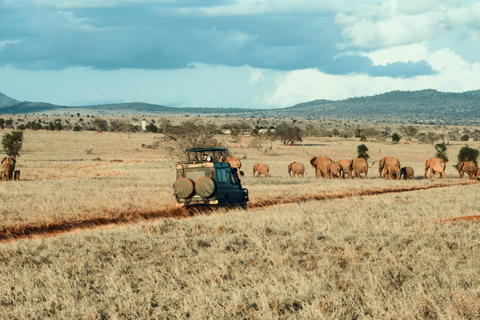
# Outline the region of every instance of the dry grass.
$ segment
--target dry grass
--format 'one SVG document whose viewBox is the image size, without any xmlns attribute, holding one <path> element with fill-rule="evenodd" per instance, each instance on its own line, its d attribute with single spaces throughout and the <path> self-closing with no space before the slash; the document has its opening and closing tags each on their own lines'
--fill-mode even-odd
<svg viewBox="0 0 480 320">
<path fill-rule="evenodd" d="M 350 319 L 377 318 L 436 319 L 477 318 L 480 314 L 480 282 L 477 275 L 480 264 L 478 224 L 470 221 L 439 223 L 438 219 L 477 215 L 480 207 L 477 201 L 478 184 L 374 196 L 362 195 L 343 199 L 294 203 L 265 209 L 220 211 L 180 220 L 166 219 L 45 239 L 27 240 L 0 245 L 0 317 L 21 319 L 64 318 L 96 319 L 109 318 L 245 318 L 266 319 L 289 318 L 343 318 Z M 159 135 L 80 132 L 39 132 L 25 132 L 24 148 L 17 167 L 22 171 L 22 181 L 0 183 L 0 229 L 5 230 L 21 230 L 27 226 L 72 225 L 93 219 L 127 220 L 170 208 L 174 202 L 171 186 L 174 178 L 174 160 L 161 149 L 140 148 L 159 139 Z M 252 204 L 259 205 L 273 199 L 281 201 L 332 194 L 349 194 L 399 188 L 429 188 L 440 183 L 455 184 L 461 181 L 452 165 L 462 144 L 452 144 L 448 150 L 451 162 L 447 165 L 447 180 L 384 181 L 378 178 L 378 166 L 371 167 L 367 180 L 331 180 L 315 179 L 308 160 L 313 156 L 329 156 L 335 160 L 355 157 L 358 140 L 316 139 L 305 142 L 311 146 L 288 147 L 271 145 L 277 156 L 263 156 L 257 150 L 248 148 L 249 139 L 244 138 L 241 145 L 230 143 L 233 153 L 241 158 L 246 176 L 241 183 L 250 190 Z M 403 165 L 413 166 L 417 177 L 423 176 L 424 160 L 434 155 L 433 146 L 413 144 L 392 145 L 366 142 L 372 162 L 386 155 L 398 157 Z M 304 162 L 308 173 L 305 179 L 288 179 L 287 165 L 293 161 Z M 257 162 L 269 163 L 273 177 L 257 179 L 252 177 L 250 168 Z M 479 148 L 479 143 L 468 143 L 472 147 Z M 91 155 L 84 151 L 92 148 Z"/>
<path fill-rule="evenodd" d="M 478 186 L 461 187 L 462 195 L 460 199 L 449 189 L 429 190 L 420 192 L 305 203 L 248 212 L 234 210 L 185 220 L 163 220 L 139 225 L 58 237 L 50 240 L 22 241 L 0 247 L 0 313 L 3 318 L 80 318 L 85 319 L 114 318 L 253 318 L 257 319 L 302 318 L 314 319 L 339 318 L 351 319 L 368 318 L 440 319 L 477 318 L 480 312 L 479 280 L 477 273 L 480 263 L 480 236 L 477 223 L 438 224 L 434 219 L 454 215 L 471 215 L 480 209 L 477 203 L 464 200 L 476 195 Z"/>
</svg>

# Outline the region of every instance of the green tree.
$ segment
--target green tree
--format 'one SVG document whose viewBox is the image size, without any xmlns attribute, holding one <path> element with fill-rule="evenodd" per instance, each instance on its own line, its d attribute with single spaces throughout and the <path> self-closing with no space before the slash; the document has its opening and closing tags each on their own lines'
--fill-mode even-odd
<svg viewBox="0 0 480 320">
<path fill-rule="evenodd" d="M 365 144 L 362 144 L 357 146 L 357 158 L 362 158 L 366 160 L 370 159 L 369 158 L 369 156 L 367 152 L 369 150 Z"/>
<path fill-rule="evenodd" d="M 469 139 L 469 135 L 467 134 L 465 134 L 461 136 L 460 140 L 463 141 L 468 141 Z"/>
<path fill-rule="evenodd" d="M 478 165 L 477 160 L 480 154 L 480 151 L 477 149 L 471 148 L 466 145 L 460 149 L 457 158 L 458 161 L 457 164 L 453 166 L 457 169 L 459 164 L 464 161 L 473 161 L 477 167 Z"/>
<path fill-rule="evenodd" d="M 280 123 L 275 129 L 274 137 L 282 141 L 286 145 L 291 145 L 296 141 L 302 141 L 303 134 L 302 130 L 298 127 L 297 126 L 289 125 L 285 122 Z"/>
<path fill-rule="evenodd" d="M 2 118 L 0 118 L 0 129 L 4 129 L 5 127 L 5 120 Z"/>
<path fill-rule="evenodd" d="M 80 131 L 81 131 L 82 127 L 78 125 L 75 125 L 72 130 L 77 132 Z"/>
<path fill-rule="evenodd" d="M 3 135 L 2 144 L 3 148 L 9 157 L 10 156 L 18 156 L 20 151 L 22 147 L 23 137 L 23 132 L 19 131 L 11 131 L 13 132 L 9 133 Z"/>
<path fill-rule="evenodd" d="M 54 126 L 53 122 L 50 122 L 48 125 L 48 130 L 50 131 L 54 131 L 55 129 L 55 124 Z"/>
<path fill-rule="evenodd" d="M 439 158 L 442 159 L 446 164 L 449 160 L 447 154 L 447 147 L 445 143 L 443 142 L 435 145 L 435 150 L 437 151 L 435 155 L 436 158 Z"/>
<path fill-rule="evenodd" d="M 60 131 L 64 128 L 63 127 L 61 123 L 62 122 L 55 122 L 55 130 Z"/>
<path fill-rule="evenodd" d="M 397 133 L 393 133 L 391 137 L 392 137 L 392 143 L 399 143 L 399 142 L 401 138 L 399 134 Z"/>
</svg>

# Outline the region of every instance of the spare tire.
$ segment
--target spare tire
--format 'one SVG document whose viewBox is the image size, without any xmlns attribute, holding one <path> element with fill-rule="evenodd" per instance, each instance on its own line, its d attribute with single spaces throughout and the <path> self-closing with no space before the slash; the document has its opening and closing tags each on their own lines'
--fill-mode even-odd
<svg viewBox="0 0 480 320">
<path fill-rule="evenodd" d="M 190 197 L 193 196 L 194 190 L 194 185 L 193 181 L 187 178 L 179 178 L 181 179 L 177 179 L 173 186 L 174 190 L 174 194 L 179 198 L 185 199 Z"/>
<path fill-rule="evenodd" d="M 195 184 L 195 192 L 202 197 L 205 198 L 211 197 L 215 192 L 215 182 L 209 177 L 204 176 L 198 179 Z"/>
</svg>

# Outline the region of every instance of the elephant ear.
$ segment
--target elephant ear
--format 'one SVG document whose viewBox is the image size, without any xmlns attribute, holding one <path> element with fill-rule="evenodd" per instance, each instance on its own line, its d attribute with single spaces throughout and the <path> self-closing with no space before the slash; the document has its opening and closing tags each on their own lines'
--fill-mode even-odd
<svg viewBox="0 0 480 320">
<path fill-rule="evenodd" d="M 311 165 L 314 167 L 315 167 L 315 163 L 314 165 L 316 158 L 317 157 L 312 157 L 310 161 Z"/>
<path fill-rule="evenodd" d="M 292 164 L 294 163 L 288 165 L 288 172 L 290 172 L 292 167 Z"/>
<path fill-rule="evenodd" d="M 8 157 L 4 157 L 2 161 L 1 160 L 0 164 L 4 164 L 3 163 L 7 158 Z"/>
</svg>

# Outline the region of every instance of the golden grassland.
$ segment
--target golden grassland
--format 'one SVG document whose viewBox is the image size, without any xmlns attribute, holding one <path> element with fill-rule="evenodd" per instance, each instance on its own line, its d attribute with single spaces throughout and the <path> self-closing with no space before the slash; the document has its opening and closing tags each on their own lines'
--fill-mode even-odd
<svg viewBox="0 0 480 320">
<path fill-rule="evenodd" d="M 474 222 L 440 223 L 438 219 L 479 214 L 478 184 L 372 196 L 357 196 L 333 200 L 301 202 L 246 210 L 220 210 L 183 219 L 164 219 L 97 230 L 68 234 L 46 239 L 24 240 L 0 245 L 0 317 L 21 319 L 64 318 L 97 319 L 144 318 L 239 318 L 266 319 L 289 318 L 320 319 L 325 318 L 427 318 L 438 319 L 477 318 L 480 313 L 479 269 L 480 253 L 478 224 Z M 16 167 L 21 170 L 21 180 L 0 183 L 0 231 L 19 230 L 27 227 L 66 224 L 102 218 L 110 219 L 164 210 L 173 206 L 174 159 L 163 148 L 151 149 L 140 147 L 161 140 L 160 134 L 26 131 L 24 145 Z M 406 187 L 429 187 L 438 183 L 455 184 L 461 181 L 453 165 L 459 149 L 466 143 L 452 142 L 448 148 L 447 180 L 423 179 L 424 161 L 436 153 L 432 145 L 365 142 L 369 149 L 370 163 L 377 162 L 369 171 L 369 178 L 360 180 L 315 179 L 309 160 L 312 156 L 328 156 L 335 160 L 356 158 L 357 140 L 319 138 L 304 141 L 305 146 L 289 147 L 272 143 L 273 157 L 248 147 L 250 137 L 233 144 L 228 136 L 222 136 L 233 154 L 241 158 L 246 175 L 242 180 L 243 186 L 249 189 L 252 206 L 272 199 L 285 200 L 324 194 L 349 194 L 358 191 Z M 411 181 L 387 181 L 378 178 L 378 160 L 384 156 L 396 156 L 403 166 L 412 166 L 418 179 Z M 303 162 L 308 172 L 304 179 L 288 178 L 287 165 L 293 161 Z M 271 179 L 253 179 L 252 166 L 260 161 L 270 164 Z M 479 142 L 469 142 L 469 146 L 480 149 Z"/>
</svg>

